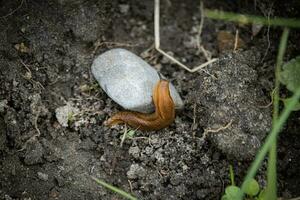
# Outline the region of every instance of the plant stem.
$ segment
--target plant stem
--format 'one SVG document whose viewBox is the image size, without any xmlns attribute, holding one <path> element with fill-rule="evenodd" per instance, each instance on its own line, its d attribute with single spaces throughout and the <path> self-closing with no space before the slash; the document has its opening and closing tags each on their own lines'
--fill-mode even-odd
<svg viewBox="0 0 300 200">
<path fill-rule="evenodd" d="M 234 175 L 233 168 L 231 164 L 229 167 L 230 174 L 231 184 L 231 185 L 235 186 Z"/>
<path fill-rule="evenodd" d="M 272 132 L 268 135 L 264 144 L 258 153 L 247 174 L 241 187 L 242 191 L 246 191 L 245 190 L 250 179 L 254 178 L 255 175 L 257 171 L 265 157 L 265 156 L 276 139 L 282 127 L 288 118 L 294 107 L 298 103 L 300 96 L 300 88 L 298 88 L 292 97 L 290 102 L 284 109 L 282 113 L 277 121 L 272 128 Z M 239 198 L 242 199 L 242 198 L 243 197 Z"/>
<path fill-rule="evenodd" d="M 275 17 L 277 18 L 268 18 L 260 16 L 250 15 L 238 14 L 230 12 L 226 12 L 217 10 L 213 10 L 205 9 L 205 16 L 209 18 L 223 20 L 228 21 L 232 21 L 245 24 L 257 24 L 266 25 L 287 27 L 296 28 L 300 28 L 300 21 L 299 19 L 285 18 Z"/>
<path fill-rule="evenodd" d="M 278 52 L 276 65 L 275 74 L 275 86 L 273 100 L 273 122 L 272 120 L 273 127 L 276 122 L 277 122 L 279 114 L 279 99 L 280 85 L 279 78 L 281 70 L 281 67 L 283 63 L 283 59 L 287 44 L 287 42 L 289 31 L 286 27 L 283 33 L 281 39 Z M 277 199 L 277 171 L 276 167 L 277 159 L 277 137 L 269 152 L 269 156 L 267 172 L 267 184 L 266 195 L 266 199 Z"/>
</svg>

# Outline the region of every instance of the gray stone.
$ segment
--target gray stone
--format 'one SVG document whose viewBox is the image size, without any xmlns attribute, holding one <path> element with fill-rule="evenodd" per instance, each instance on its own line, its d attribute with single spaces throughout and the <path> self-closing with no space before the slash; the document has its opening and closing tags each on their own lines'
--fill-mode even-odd
<svg viewBox="0 0 300 200">
<path fill-rule="evenodd" d="M 56 113 L 56 117 L 59 123 L 64 127 L 68 127 L 68 121 L 72 119 L 72 115 L 73 115 L 79 112 L 78 108 L 73 107 L 71 103 L 67 103 L 67 105 L 56 108 L 55 113 Z"/>
<path fill-rule="evenodd" d="M 0 100 L 0 113 L 4 112 L 7 107 L 7 104 L 8 102 L 5 98 L 4 100 Z"/>
<path fill-rule="evenodd" d="M 94 61 L 91 68 L 92 73 L 102 88 L 113 100 L 124 108 L 130 110 L 147 113 L 154 111 L 154 106 L 152 100 L 152 95 L 153 89 L 160 78 L 158 72 L 142 59 L 134 54 L 124 49 L 112 49 L 98 56 Z M 183 109 L 183 101 L 172 84 L 170 84 L 170 93 L 177 109 Z"/>
<path fill-rule="evenodd" d="M 138 178 L 143 177 L 146 175 L 146 171 L 143 167 L 138 165 L 139 164 L 132 164 L 130 167 L 129 171 L 127 171 L 127 177 L 130 179 L 134 179 Z"/>
<path fill-rule="evenodd" d="M 120 4 L 119 7 L 121 13 L 123 14 L 127 14 L 129 10 L 130 6 L 127 4 Z"/>
<path fill-rule="evenodd" d="M 48 175 L 44 173 L 40 172 L 37 172 L 38 177 L 39 179 L 44 181 L 48 181 Z"/>
</svg>

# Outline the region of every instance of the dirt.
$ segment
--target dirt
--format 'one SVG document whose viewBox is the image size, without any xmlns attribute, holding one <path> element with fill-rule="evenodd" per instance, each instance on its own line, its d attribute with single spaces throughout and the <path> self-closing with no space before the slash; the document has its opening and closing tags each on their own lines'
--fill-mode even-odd
<svg viewBox="0 0 300 200">
<path fill-rule="evenodd" d="M 140 199 L 219 199 L 229 181 L 229 164 L 233 165 L 237 183 L 240 184 L 257 149 L 260 145 L 270 127 L 271 115 L 271 108 L 266 106 L 271 100 L 270 96 L 273 85 L 273 71 L 281 29 L 264 27 L 253 37 L 251 26 L 205 19 L 202 35 L 202 44 L 213 56 L 221 59 L 219 63 L 195 73 L 189 73 L 164 58 L 153 49 L 153 1 L 114 1 L 52 0 L 48 1 L 28 0 L 19 1 L 0 1 L 0 153 L 0 199 L 123 199 L 95 183 L 90 176 L 96 177 L 131 193 Z M 125 48 L 141 56 L 172 81 L 184 100 L 185 108 L 177 114 L 175 122 L 168 128 L 155 132 L 145 132 L 137 131 L 133 139 L 127 139 L 121 147 L 120 143 L 125 128 L 121 126 L 111 129 L 102 125 L 105 119 L 122 108 L 112 101 L 98 86 L 90 71 L 90 67 L 94 57 L 114 47 Z M 199 1 L 182 1 L 178 0 L 161 2 L 161 45 L 163 49 L 172 53 L 181 61 L 190 66 L 194 66 L 205 61 L 205 56 L 196 48 L 197 29 L 200 22 Z M 279 195 L 288 198 L 300 196 L 299 189 L 299 158 L 300 152 L 299 113 L 294 112 L 279 138 L 278 163 Z M 281 6 L 263 1 L 259 3 L 232 1 L 206 1 L 205 6 L 209 8 L 221 8 L 225 10 L 252 14 L 291 17 L 299 17 L 298 2 L 286 2 Z M 240 37 L 244 44 L 243 48 L 233 52 L 233 49 L 219 49 L 217 38 L 219 31 L 227 31 L 233 34 L 239 29 Z M 60 126 L 55 115 L 56 109 L 69 104 L 81 111 L 70 119 L 67 127 Z M 287 50 L 286 61 L 299 54 L 299 33 L 292 29 Z M 227 137 L 226 141 L 242 133 L 246 138 L 255 137 L 256 144 L 248 140 L 237 140 L 232 143 L 220 143 L 220 137 Z M 227 129 L 203 138 L 205 130 L 227 125 L 231 118 L 233 122 Z M 265 162 L 256 177 L 263 188 L 265 184 Z M 218 76 L 223 78 L 214 80 L 213 76 Z M 229 96 L 237 91 L 238 96 Z"/>
</svg>

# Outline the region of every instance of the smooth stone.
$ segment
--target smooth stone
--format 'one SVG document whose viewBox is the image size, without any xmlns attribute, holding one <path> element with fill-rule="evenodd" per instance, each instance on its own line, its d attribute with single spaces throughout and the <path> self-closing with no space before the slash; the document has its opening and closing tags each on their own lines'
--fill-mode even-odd
<svg viewBox="0 0 300 200">
<path fill-rule="evenodd" d="M 154 106 L 152 100 L 152 95 L 154 87 L 160 79 L 160 76 L 156 70 L 138 56 L 124 49 L 117 48 L 108 51 L 98 56 L 93 62 L 91 67 L 92 73 L 102 88 L 107 94 L 111 98 L 125 109 L 146 113 L 153 112 L 154 110 Z M 170 83 L 170 90 L 171 96 L 175 104 L 176 109 L 183 109 L 183 101 L 173 85 Z"/>
<path fill-rule="evenodd" d="M 56 108 L 55 111 L 56 116 L 57 120 L 61 126 L 66 127 L 68 127 L 68 122 L 70 121 L 70 117 L 74 114 L 79 112 L 79 109 L 74 107 L 73 107 L 71 103 L 67 103 L 67 105 Z"/>
</svg>

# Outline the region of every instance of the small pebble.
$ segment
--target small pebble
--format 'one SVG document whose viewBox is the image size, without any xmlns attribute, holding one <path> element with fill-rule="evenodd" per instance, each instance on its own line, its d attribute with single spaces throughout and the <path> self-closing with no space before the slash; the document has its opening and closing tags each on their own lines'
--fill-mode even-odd
<svg viewBox="0 0 300 200">
<path fill-rule="evenodd" d="M 68 121 L 72 119 L 72 115 L 80 111 L 78 109 L 73 107 L 72 105 L 68 103 L 67 105 L 56 108 L 55 113 L 56 113 L 56 117 L 59 123 L 64 127 L 68 127 Z"/>
<path fill-rule="evenodd" d="M 118 49 L 120 48 L 110 50 L 98 56 L 93 62 L 91 67 L 92 73 L 102 88 L 107 94 L 110 97 L 117 103 L 126 109 L 146 113 L 154 112 L 154 106 L 152 100 L 152 95 L 154 87 L 160 79 L 158 72 L 142 59 L 134 54 L 124 49 Z M 170 93 L 177 109 L 183 109 L 183 101 L 172 84 L 170 84 Z"/>
<path fill-rule="evenodd" d="M 132 164 L 130 167 L 129 171 L 127 171 L 127 177 L 130 179 L 135 179 L 140 177 L 144 177 L 146 174 L 146 170 L 142 167 L 137 164 Z"/>
<path fill-rule="evenodd" d="M 4 100 L 0 100 L 0 113 L 4 112 L 7 107 L 8 102 L 5 98 Z"/>
<path fill-rule="evenodd" d="M 40 172 L 37 172 L 38 177 L 39 179 L 44 181 L 48 181 L 48 175 L 44 173 Z"/>
<path fill-rule="evenodd" d="M 121 13 L 123 14 L 127 14 L 129 10 L 130 6 L 127 4 L 120 4 L 119 7 Z"/>
</svg>

